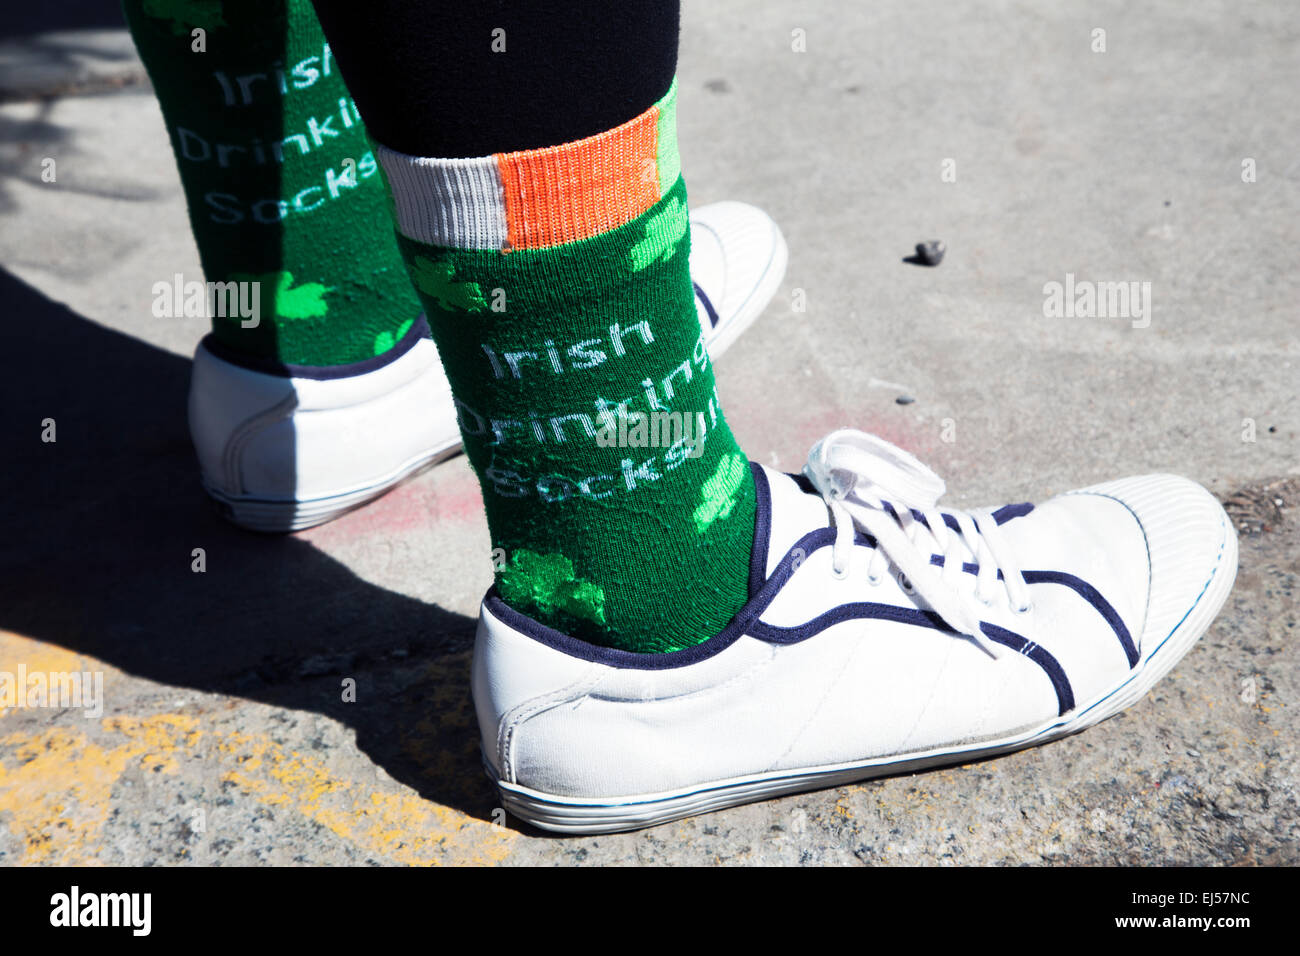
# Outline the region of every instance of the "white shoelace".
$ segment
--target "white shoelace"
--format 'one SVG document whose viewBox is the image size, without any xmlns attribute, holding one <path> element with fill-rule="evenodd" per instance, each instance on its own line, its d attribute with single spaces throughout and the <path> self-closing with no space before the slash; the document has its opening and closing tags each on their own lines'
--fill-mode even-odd
<svg viewBox="0 0 1300 956">
<path fill-rule="evenodd" d="M 878 584 L 891 561 L 899 569 L 904 590 L 914 590 L 947 625 L 972 639 L 995 659 L 1004 649 L 982 633 L 979 605 L 989 609 L 1004 594 L 1014 612 L 1025 613 L 1031 608 L 1027 586 L 992 514 L 949 510 L 961 531 L 953 532 L 936 506 L 946 489 L 943 481 L 915 457 L 878 437 L 854 430 L 840 430 L 829 435 L 812 448 L 804 471 L 828 504 L 837 533 L 832 550 L 832 571 L 838 578 L 847 575 L 856 528 L 872 536 L 878 544 L 867 567 L 869 582 Z M 964 544 L 978 568 L 973 602 L 962 587 Z M 942 569 L 931 563 L 932 552 L 944 557 Z M 917 520 L 913 511 L 923 514 L 925 522 Z"/>
</svg>

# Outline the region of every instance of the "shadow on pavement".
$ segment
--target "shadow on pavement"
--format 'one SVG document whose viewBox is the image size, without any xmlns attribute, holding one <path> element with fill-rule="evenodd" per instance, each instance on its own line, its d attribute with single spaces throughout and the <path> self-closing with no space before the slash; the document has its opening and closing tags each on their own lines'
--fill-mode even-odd
<svg viewBox="0 0 1300 956">
<path fill-rule="evenodd" d="M 0 370 L 3 464 L 0 480 L 0 627 L 88 655 L 148 680 L 323 714 L 355 729 L 358 745 L 375 763 L 428 799 L 485 819 L 495 802 L 479 761 L 465 651 L 473 644 L 473 620 L 368 583 L 303 540 L 243 533 L 216 516 L 199 487 L 184 415 L 190 362 L 87 320 L 0 269 L 0 300 L 4 311 Z M 358 703 L 342 703 L 341 678 L 356 677 Z M 192 571 L 194 548 L 205 550 L 206 572 Z M 42 441 L 43 420 L 54 419 L 56 442 Z"/>
<path fill-rule="evenodd" d="M 0 20 L 0 39 L 27 36 L 44 32 L 80 29 L 125 29 L 125 20 L 120 0 L 58 0 L 60 2 L 10 5 Z"/>
</svg>

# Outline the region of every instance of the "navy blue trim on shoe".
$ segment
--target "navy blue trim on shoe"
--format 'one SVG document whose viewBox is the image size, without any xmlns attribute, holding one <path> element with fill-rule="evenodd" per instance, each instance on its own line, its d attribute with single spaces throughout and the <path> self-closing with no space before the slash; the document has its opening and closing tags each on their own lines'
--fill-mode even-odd
<svg viewBox="0 0 1300 956">
<path fill-rule="evenodd" d="M 679 651 L 645 654 L 591 644 L 552 628 L 514 610 L 502 600 L 494 585 L 484 600 L 484 606 L 493 615 L 515 630 L 549 647 L 575 658 L 622 669 L 663 670 L 692 665 L 720 653 L 741 637 L 752 617 L 762 609 L 749 614 L 752 601 L 718 634 L 696 645 Z"/>
<path fill-rule="evenodd" d="M 1088 582 L 1068 572 L 1039 570 L 1021 572 L 1026 584 L 1047 583 L 1059 584 L 1070 588 L 1091 604 L 1111 627 L 1120 643 L 1131 669 L 1138 663 L 1139 653 L 1127 628 L 1119 614 L 1109 602 Z M 979 565 L 965 561 L 962 566 L 963 573 L 978 574 Z M 930 564 L 943 568 L 946 559 L 941 555 L 931 554 Z M 999 569 L 997 575 L 998 580 L 1005 580 L 1003 572 Z"/>
<path fill-rule="evenodd" d="M 1015 518 L 1027 515 L 1035 509 L 1032 503 L 1006 504 L 990 514 L 996 524 L 1000 526 Z M 945 525 L 954 532 L 961 534 L 961 527 L 956 517 L 948 512 L 941 512 Z M 929 529 L 929 524 L 922 512 L 916 509 L 910 509 L 914 519 Z M 894 509 L 886 502 L 887 510 L 892 514 Z"/>
<path fill-rule="evenodd" d="M 771 493 L 770 484 L 761 465 L 751 461 L 750 467 L 755 487 L 755 526 L 749 573 L 748 596 L 752 599 L 762 586 L 766 578 L 766 568 L 771 528 Z"/>
<path fill-rule="evenodd" d="M 1027 584 L 1044 583 L 1060 584 L 1072 589 L 1091 604 L 1110 625 L 1115 632 L 1124 650 L 1131 670 L 1139 662 L 1139 653 L 1129 631 L 1117 612 L 1093 586 L 1084 580 L 1066 572 L 1054 571 L 1023 571 L 1022 575 Z"/>
<path fill-rule="evenodd" d="M 1036 663 L 1045 671 L 1052 683 L 1057 695 L 1059 709 L 1058 716 L 1062 716 L 1074 708 L 1075 704 L 1071 686 L 1060 663 L 1050 653 L 1040 646 L 1013 632 L 986 622 L 981 622 L 981 628 L 990 639 L 1011 648 Z"/>
<path fill-rule="evenodd" d="M 432 338 L 425 315 L 421 314 L 404 336 L 387 352 L 355 363 L 333 366 L 313 366 L 292 364 L 250 355 L 236 350 L 209 333 L 201 342 L 202 347 L 221 360 L 252 371 L 281 377 L 320 380 L 334 380 L 366 374 L 391 364 L 406 354 L 422 339 Z"/>
<path fill-rule="evenodd" d="M 998 526 L 1002 525 L 1012 519 L 1026 515 L 1033 511 L 1035 506 L 1031 503 L 1008 504 L 992 512 L 992 516 Z"/>
<path fill-rule="evenodd" d="M 802 491 L 808 494 L 821 497 L 811 479 L 802 471 L 797 473 L 784 473 L 791 478 Z"/>
<path fill-rule="evenodd" d="M 950 633 L 957 633 L 934 612 L 875 602 L 855 602 L 838 606 L 803 624 L 792 627 L 784 627 L 757 620 L 750 625 L 749 634 L 771 644 L 785 645 L 798 643 L 844 621 L 858 619 L 874 619 L 925 627 Z"/>
<path fill-rule="evenodd" d="M 710 320 L 711 328 L 716 329 L 719 323 L 719 316 L 711 302 L 698 283 L 692 282 L 695 295 L 701 301 Z"/>
<path fill-rule="evenodd" d="M 772 644 L 793 644 L 807 639 L 835 625 L 848 620 L 861 619 L 884 620 L 909 625 L 926 627 L 948 633 L 957 633 L 932 611 L 871 602 L 858 602 L 839 606 L 799 626 L 787 628 L 756 621 L 749 626 L 748 634 Z M 982 621 L 981 627 L 989 638 L 1018 652 L 1041 667 L 1053 685 L 1058 701 L 1058 717 L 1074 708 L 1072 688 L 1059 662 L 1044 648 L 1008 630 Z"/>
</svg>

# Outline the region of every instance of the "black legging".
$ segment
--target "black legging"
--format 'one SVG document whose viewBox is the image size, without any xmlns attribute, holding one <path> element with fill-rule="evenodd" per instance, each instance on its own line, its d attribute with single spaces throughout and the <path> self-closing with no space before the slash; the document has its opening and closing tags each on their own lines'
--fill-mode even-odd
<svg viewBox="0 0 1300 956">
<path fill-rule="evenodd" d="M 679 21 L 678 0 L 572 0 L 522 3 L 493 0 L 447 4 L 418 0 L 367 0 L 362 5 L 341 0 L 314 0 L 317 13 L 350 91 L 373 138 L 384 145 L 410 155 L 450 158 L 559 145 L 609 130 L 646 110 L 667 92 L 676 70 Z M 505 52 L 493 52 L 494 33 L 503 29 Z"/>
</svg>

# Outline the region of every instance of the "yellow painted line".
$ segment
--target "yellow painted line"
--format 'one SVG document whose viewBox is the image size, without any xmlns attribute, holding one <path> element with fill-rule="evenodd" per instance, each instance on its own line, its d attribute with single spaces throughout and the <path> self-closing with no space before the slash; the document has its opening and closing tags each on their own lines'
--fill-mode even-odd
<svg viewBox="0 0 1300 956">
<path fill-rule="evenodd" d="M 497 863 L 505 859 L 518 835 L 512 830 L 473 819 L 463 813 L 429 802 L 410 792 L 389 793 L 336 774 L 319 759 L 285 749 L 265 736 L 230 732 L 220 739 L 217 749 L 234 768 L 221 777 L 267 805 L 293 809 L 368 852 L 411 865 L 483 865 Z"/>
<path fill-rule="evenodd" d="M 191 717 L 164 714 L 149 718 L 111 718 L 101 721 L 103 728 L 120 732 L 127 738 L 119 745 L 104 748 L 90 740 L 87 734 L 65 727 L 51 728 L 35 734 L 11 733 L 0 738 L 0 745 L 11 752 L 11 765 L 0 759 L 0 820 L 7 817 L 9 830 L 23 846 L 22 864 L 94 864 L 101 848 L 102 828 L 110 813 L 112 789 L 127 768 L 137 762 L 142 768 L 174 773 L 177 768 L 173 753 L 198 739 L 197 721 Z"/>
<path fill-rule="evenodd" d="M 17 672 L 19 662 L 24 664 L 28 672 L 63 673 L 83 672 L 103 668 L 97 661 L 55 645 L 33 640 L 8 631 L 0 630 L 0 670 L 13 674 Z M 0 706 L 0 719 L 15 712 L 20 708 Z"/>
<path fill-rule="evenodd" d="M 15 748 L 12 768 L 0 760 L 0 820 L 6 820 L 11 833 L 22 843 L 22 864 L 94 864 L 98 837 L 108 816 L 110 789 L 126 768 L 130 756 L 120 750 L 106 750 L 89 743 L 85 735 L 57 728 L 25 739 L 20 733 L 0 738 L 0 744 Z"/>
<path fill-rule="evenodd" d="M 113 788 L 130 768 L 175 775 L 180 769 L 178 757 L 198 753 L 224 781 L 266 805 L 288 808 L 320 824 L 367 855 L 413 865 L 486 865 L 503 861 L 519 834 L 429 801 L 393 782 L 386 788 L 340 774 L 319 758 L 287 749 L 265 735 L 216 730 L 192 714 L 164 713 L 141 717 L 115 716 L 98 721 L 99 740 L 92 740 L 79 713 L 70 719 L 81 724 L 0 734 L 0 821 L 22 845 L 22 864 L 94 864 L 103 850 L 104 826 L 113 808 Z M 21 660 L 30 671 L 114 670 L 100 662 L 48 644 L 0 631 L 0 671 Z"/>
</svg>

